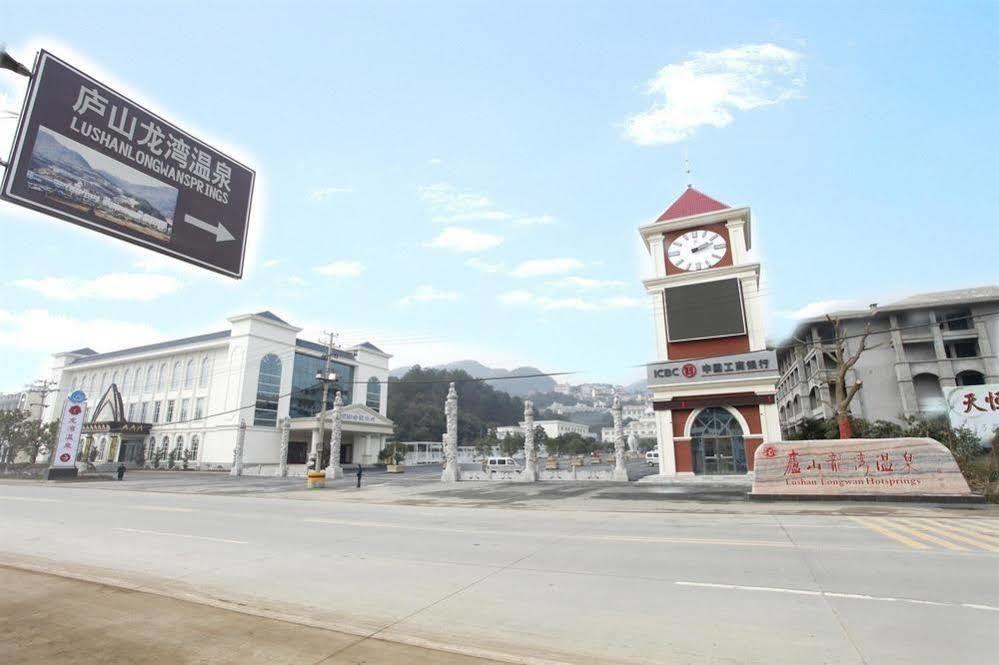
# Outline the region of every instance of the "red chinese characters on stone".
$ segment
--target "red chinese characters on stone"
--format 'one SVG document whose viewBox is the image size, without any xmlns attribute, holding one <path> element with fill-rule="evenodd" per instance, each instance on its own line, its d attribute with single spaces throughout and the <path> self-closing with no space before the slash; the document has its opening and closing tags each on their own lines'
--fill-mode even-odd
<svg viewBox="0 0 999 665">
<path fill-rule="evenodd" d="M 837 453 L 833 452 L 829 452 L 826 458 L 832 472 L 838 472 L 840 469 L 839 461 L 840 457 Z"/>
<path fill-rule="evenodd" d="M 973 409 L 984 413 L 987 410 L 977 404 L 977 398 L 975 394 L 970 392 L 965 394 L 963 399 L 964 413 L 969 413 Z"/>
<path fill-rule="evenodd" d="M 777 453 L 775 446 L 768 446 L 763 450 L 765 458 L 774 458 Z"/>
<path fill-rule="evenodd" d="M 784 474 L 785 476 L 791 474 L 800 474 L 801 472 L 800 464 L 798 459 L 799 454 L 794 448 L 788 454 L 788 459 L 785 467 Z"/>
<path fill-rule="evenodd" d="M 891 473 L 893 469 L 893 463 L 890 459 L 890 454 L 886 452 L 880 454 L 876 463 L 877 470 L 884 473 Z"/>
<path fill-rule="evenodd" d="M 913 461 L 913 455 L 908 451 L 903 452 L 903 460 L 905 465 L 904 470 L 910 472 L 914 470 L 912 463 Z"/>
<path fill-rule="evenodd" d="M 854 470 L 859 470 L 863 468 L 865 475 L 869 474 L 870 467 L 863 452 L 859 452 L 855 457 L 856 465 Z"/>
</svg>

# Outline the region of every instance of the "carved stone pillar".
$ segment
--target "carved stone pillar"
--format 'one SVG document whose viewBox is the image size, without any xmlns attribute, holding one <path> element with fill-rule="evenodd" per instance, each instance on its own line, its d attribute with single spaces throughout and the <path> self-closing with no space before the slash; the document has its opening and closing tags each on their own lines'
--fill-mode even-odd
<svg viewBox="0 0 999 665">
<path fill-rule="evenodd" d="M 343 403 L 340 391 L 336 391 L 332 413 L 331 444 L 331 451 L 329 464 L 326 470 L 326 478 L 331 479 L 344 478 L 344 473 L 340 463 L 341 443 L 342 435 L 342 417 Z"/>
<path fill-rule="evenodd" d="M 614 435 L 615 465 L 612 476 L 614 480 L 620 480 L 627 481 L 628 477 L 627 470 L 625 466 L 625 441 L 623 431 L 623 427 L 622 408 L 619 396 L 615 395 L 613 402 L 612 411 L 614 423 Z"/>
<path fill-rule="evenodd" d="M 457 395 L 453 381 L 449 386 L 449 390 L 445 404 L 446 430 L 443 442 L 445 464 L 441 480 L 446 483 L 457 482 L 460 478 L 457 457 L 457 445 L 458 441 L 457 424 Z"/>
<path fill-rule="evenodd" d="M 525 468 L 522 475 L 524 482 L 535 482 L 539 479 L 537 446 L 535 445 L 533 402 L 527 399 L 524 403 L 524 437 L 525 459 Z"/>
<path fill-rule="evenodd" d="M 238 431 L 233 463 L 230 473 L 231 476 L 241 476 L 243 467 L 243 459 L 246 431 L 246 421 L 241 419 Z"/>
<path fill-rule="evenodd" d="M 278 476 L 282 477 L 286 477 L 288 473 L 287 462 L 289 444 L 290 428 L 290 419 L 286 417 L 281 420 L 281 441 L 279 455 L 279 465 Z"/>
</svg>

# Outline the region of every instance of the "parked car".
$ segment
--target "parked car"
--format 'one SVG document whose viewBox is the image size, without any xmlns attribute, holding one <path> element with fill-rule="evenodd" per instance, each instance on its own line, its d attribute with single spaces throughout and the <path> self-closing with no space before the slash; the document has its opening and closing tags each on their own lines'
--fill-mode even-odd
<svg viewBox="0 0 999 665">
<path fill-rule="evenodd" d="M 646 452 L 645 457 L 645 463 L 649 466 L 659 466 L 659 450 L 651 450 Z"/>
<path fill-rule="evenodd" d="M 486 465 L 485 467 L 487 471 L 508 471 L 521 472 L 522 470 L 517 463 L 512 457 L 489 457 L 486 461 Z"/>
</svg>

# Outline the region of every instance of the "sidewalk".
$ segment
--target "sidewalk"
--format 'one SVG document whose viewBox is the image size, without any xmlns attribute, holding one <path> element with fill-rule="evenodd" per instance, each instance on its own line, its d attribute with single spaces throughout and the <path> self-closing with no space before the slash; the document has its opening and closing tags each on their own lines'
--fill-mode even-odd
<svg viewBox="0 0 999 665">
<path fill-rule="evenodd" d="M 155 595 L 0 566 L 0 631 L 5 636 L 0 642 L 0 661 L 8 665 L 43 663 L 230 663 L 239 665 L 289 663 L 321 663 L 331 665 L 374 663 L 428 665 L 476 665 L 497 662 L 290 623 Z"/>
</svg>

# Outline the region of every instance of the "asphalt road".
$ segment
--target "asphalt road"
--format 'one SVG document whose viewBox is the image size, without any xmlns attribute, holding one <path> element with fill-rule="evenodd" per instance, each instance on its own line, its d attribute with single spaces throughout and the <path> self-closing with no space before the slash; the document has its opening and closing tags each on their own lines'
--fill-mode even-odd
<svg viewBox="0 0 999 665">
<path fill-rule="evenodd" d="M 384 500 L 370 504 L 348 487 L 315 493 L 297 492 L 282 480 L 199 478 L 197 492 L 176 488 L 137 473 L 131 482 L 64 485 L 23 482 L 0 483 L 0 563 L 68 575 L 388 642 L 514 662 L 629 663 L 994 663 L 999 615 L 999 513 L 986 509 L 851 506 L 844 509 L 754 505 L 750 511 L 677 501 L 669 511 L 644 511 L 632 501 L 627 511 L 538 507 L 483 507 L 466 496 L 478 485 L 468 482 L 447 506 Z M 530 490 L 506 485 L 506 493 Z"/>
</svg>

